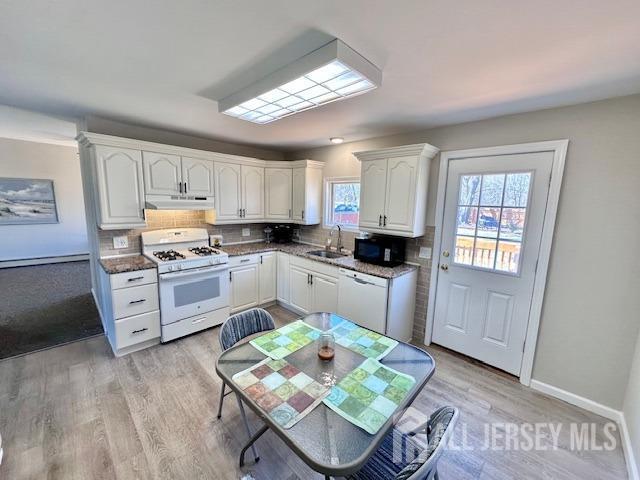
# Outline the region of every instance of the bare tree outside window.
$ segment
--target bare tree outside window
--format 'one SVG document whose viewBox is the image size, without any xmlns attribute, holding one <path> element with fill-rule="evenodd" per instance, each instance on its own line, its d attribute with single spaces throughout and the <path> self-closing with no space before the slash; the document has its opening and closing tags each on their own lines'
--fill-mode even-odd
<svg viewBox="0 0 640 480">
<path fill-rule="evenodd" d="M 328 182 L 327 194 L 329 198 L 328 207 L 328 211 L 326 215 L 326 225 L 334 225 L 338 224 L 342 226 L 357 228 L 359 223 L 360 183 L 335 180 Z"/>
</svg>

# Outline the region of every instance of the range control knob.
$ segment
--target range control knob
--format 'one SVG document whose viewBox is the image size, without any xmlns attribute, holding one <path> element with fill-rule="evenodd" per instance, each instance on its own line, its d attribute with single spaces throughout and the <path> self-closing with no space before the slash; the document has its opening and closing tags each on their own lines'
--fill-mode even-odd
<svg viewBox="0 0 640 480">
<path fill-rule="evenodd" d="M 173 266 L 168 266 L 167 269 L 169 271 L 173 271 Z"/>
</svg>

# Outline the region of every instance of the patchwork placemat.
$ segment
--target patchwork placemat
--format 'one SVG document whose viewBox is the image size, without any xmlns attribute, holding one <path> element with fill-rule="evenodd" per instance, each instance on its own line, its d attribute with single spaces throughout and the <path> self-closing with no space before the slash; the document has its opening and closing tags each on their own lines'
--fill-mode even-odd
<svg viewBox="0 0 640 480">
<path fill-rule="evenodd" d="M 276 360 L 267 358 L 252 367 L 236 374 L 232 378 L 237 385 L 253 400 L 277 423 L 286 429 L 291 427 L 316 407 L 329 394 L 329 389 L 325 387 L 283 359 Z"/>
<path fill-rule="evenodd" d="M 251 345 L 264 354 L 274 359 L 281 359 L 314 341 L 319 337 L 321 331 L 309 325 L 301 320 L 297 320 L 280 328 L 260 336 L 250 341 Z"/>
<path fill-rule="evenodd" d="M 344 320 L 329 330 L 333 333 L 337 343 L 368 358 L 379 360 L 383 358 L 394 348 L 398 345 L 397 341 L 380 334 L 361 327 L 347 320 Z"/>
<path fill-rule="evenodd" d="M 415 378 L 392 369 L 371 358 L 367 358 L 361 365 L 352 371 L 331 389 L 329 396 L 324 399 L 324 403 L 338 414 L 371 434 L 375 434 L 394 412 L 415 384 Z"/>
</svg>

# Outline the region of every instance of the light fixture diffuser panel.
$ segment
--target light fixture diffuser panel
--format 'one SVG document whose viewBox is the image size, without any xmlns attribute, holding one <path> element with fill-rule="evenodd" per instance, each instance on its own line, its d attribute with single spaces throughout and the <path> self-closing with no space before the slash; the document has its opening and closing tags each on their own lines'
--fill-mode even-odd
<svg viewBox="0 0 640 480">
<path fill-rule="evenodd" d="M 258 124 L 269 123 L 284 117 L 325 104 L 359 95 L 374 89 L 381 85 L 382 73 L 377 67 L 339 40 L 335 39 L 331 42 L 247 87 L 223 99 L 218 102 L 219 111 L 227 115 Z"/>
</svg>

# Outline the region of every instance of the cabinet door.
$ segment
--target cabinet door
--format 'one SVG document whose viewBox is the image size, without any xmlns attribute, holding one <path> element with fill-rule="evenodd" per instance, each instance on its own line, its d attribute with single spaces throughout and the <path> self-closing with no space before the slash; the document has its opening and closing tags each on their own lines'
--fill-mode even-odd
<svg viewBox="0 0 640 480">
<path fill-rule="evenodd" d="M 326 276 L 322 276 L 314 273 L 311 280 L 312 288 L 312 311 L 317 312 L 321 312 L 336 313 L 338 304 L 338 280 L 334 278 Z"/>
<path fill-rule="evenodd" d="M 109 229 L 142 227 L 146 225 L 144 217 L 144 190 L 142 153 L 138 150 L 119 148 L 95 145 L 96 178 L 98 194 L 97 217 L 99 227 Z"/>
<path fill-rule="evenodd" d="M 288 168 L 265 168 L 265 216 L 267 219 L 280 220 L 286 220 L 290 219 L 292 207 L 292 169 Z"/>
<path fill-rule="evenodd" d="M 269 253 L 264 253 L 260 255 L 259 274 L 260 283 L 259 288 L 259 303 L 262 304 L 274 301 L 276 300 L 276 289 L 277 279 L 276 275 L 277 269 L 276 252 L 271 252 Z"/>
<path fill-rule="evenodd" d="M 290 304 L 290 270 L 289 255 L 283 252 L 277 252 L 277 301 L 287 304 Z"/>
<path fill-rule="evenodd" d="M 292 205 L 292 220 L 302 221 L 304 219 L 305 199 L 305 185 L 306 175 L 305 168 L 294 168 L 292 175 L 293 179 L 292 184 L 292 196 L 293 200 Z"/>
<path fill-rule="evenodd" d="M 235 220 L 240 218 L 241 198 L 241 169 L 240 165 L 219 162 L 215 162 L 215 194 L 216 216 L 217 220 Z"/>
<path fill-rule="evenodd" d="M 310 272 L 300 268 L 293 266 L 290 269 L 290 302 L 291 306 L 306 314 L 311 313 L 311 285 L 309 284 Z"/>
<path fill-rule="evenodd" d="M 185 193 L 195 196 L 210 197 L 214 197 L 214 165 L 213 161 L 209 160 L 186 157 L 182 157 L 182 180 L 185 185 Z"/>
<path fill-rule="evenodd" d="M 241 169 L 242 183 L 242 205 L 243 213 L 242 218 L 247 219 L 264 219 L 264 168 L 260 167 L 242 165 Z"/>
<path fill-rule="evenodd" d="M 175 155 L 162 154 L 153 152 L 143 152 L 145 191 L 146 194 L 162 195 L 178 195 L 182 192 L 180 182 L 182 181 L 181 170 L 181 160 L 179 156 Z"/>
<path fill-rule="evenodd" d="M 235 312 L 258 306 L 259 287 L 258 272 L 258 265 L 254 264 L 235 268 L 230 270 L 231 312 Z"/>
<path fill-rule="evenodd" d="M 418 159 L 415 155 L 408 157 L 404 157 L 390 158 L 388 161 L 385 212 L 386 218 L 384 222 L 387 229 L 412 231 L 414 222 L 415 206 L 416 184 L 418 171 Z"/>
<path fill-rule="evenodd" d="M 381 228 L 381 218 L 384 214 L 385 204 L 385 196 L 387 176 L 387 159 L 363 161 L 361 168 L 361 188 L 359 225 L 363 227 Z"/>
</svg>

